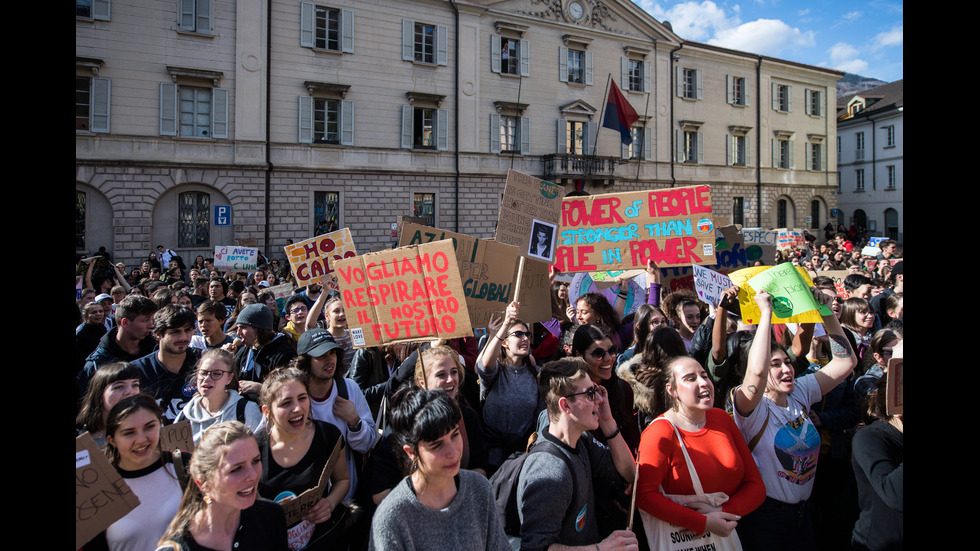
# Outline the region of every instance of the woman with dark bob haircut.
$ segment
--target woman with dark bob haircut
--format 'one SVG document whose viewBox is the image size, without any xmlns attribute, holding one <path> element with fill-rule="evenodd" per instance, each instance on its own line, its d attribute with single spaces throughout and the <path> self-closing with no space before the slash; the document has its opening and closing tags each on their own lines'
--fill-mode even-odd
<svg viewBox="0 0 980 551">
<path fill-rule="evenodd" d="M 495 500 L 488 480 L 480 474 L 459 468 L 463 447 L 460 429 L 461 413 L 457 403 L 443 390 L 426 390 L 410 388 L 397 391 L 392 400 L 391 427 L 397 453 L 404 453 L 404 462 L 409 464 L 408 474 L 381 503 L 373 519 L 369 549 L 381 551 L 391 549 L 408 550 L 447 549 L 492 550 L 507 551 L 510 547 L 495 506 Z"/>
</svg>

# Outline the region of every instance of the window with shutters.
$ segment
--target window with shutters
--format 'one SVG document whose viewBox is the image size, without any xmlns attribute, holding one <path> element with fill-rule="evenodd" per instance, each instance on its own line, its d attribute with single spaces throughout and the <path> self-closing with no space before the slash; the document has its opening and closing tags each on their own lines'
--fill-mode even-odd
<svg viewBox="0 0 980 551">
<path fill-rule="evenodd" d="M 683 145 L 684 157 L 683 162 L 698 162 L 698 152 L 700 145 L 699 132 L 691 131 L 685 131 L 683 135 L 684 141 Z"/>
<path fill-rule="evenodd" d="M 161 135 L 178 136 L 182 138 L 228 138 L 228 89 L 161 83 L 161 106 L 160 129 Z"/>
<path fill-rule="evenodd" d="M 784 112 L 792 112 L 791 90 L 791 86 L 783 84 L 773 83 L 772 88 L 772 108 L 777 111 Z"/>
<path fill-rule="evenodd" d="M 448 133 L 449 127 L 448 110 L 439 108 L 446 96 L 424 93 L 408 92 L 407 96 L 412 104 L 402 106 L 402 122 L 401 147 L 410 149 L 423 150 L 435 150 L 444 151 L 448 150 Z"/>
<path fill-rule="evenodd" d="M 792 168 L 792 160 L 791 141 L 788 139 L 777 139 L 776 142 L 775 157 L 774 164 L 775 168 L 786 169 Z"/>
<path fill-rule="evenodd" d="M 75 0 L 76 12 L 76 18 L 90 19 L 95 20 L 110 20 L 110 0 Z"/>
<path fill-rule="evenodd" d="M 448 65 L 448 28 L 444 26 L 410 20 L 402 20 L 402 59 L 419 64 L 434 65 Z"/>
<path fill-rule="evenodd" d="M 865 180 L 864 169 L 857 169 L 855 172 L 855 192 L 863 192 L 865 189 Z"/>
<path fill-rule="evenodd" d="M 191 32 L 205 34 L 212 34 L 212 0 L 178 0 L 178 16 L 179 30 L 185 32 Z"/>
<path fill-rule="evenodd" d="M 687 99 L 703 99 L 702 76 L 702 70 L 696 69 L 677 67 L 677 96 Z"/>
<path fill-rule="evenodd" d="M 645 160 L 652 160 L 652 128 L 644 126 L 635 126 L 631 128 L 632 143 L 623 145 L 622 158 L 626 159 Z"/>
<path fill-rule="evenodd" d="M 563 82 L 574 84 L 579 84 L 589 86 L 593 85 L 593 53 L 580 48 L 571 48 L 564 46 L 559 46 L 559 80 Z M 581 44 L 577 41 L 572 41 L 573 44 Z"/>
<path fill-rule="evenodd" d="M 896 167 L 893 165 L 886 166 L 887 174 L 887 185 L 886 190 L 896 190 Z"/>
<path fill-rule="evenodd" d="M 746 166 L 749 164 L 748 149 L 749 144 L 746 135 L 733 134 L 729 136 L 729 165 L 734 166 Z"/>
<path fill-rule="evenodd" d="M 749 89 L 748 80 L 744 77 L 729 75 L 727 77 L 727 103 L 739 106 L 749 106 Z"/>
<path fill-rule="evenodd" d="M 805 89 L 806 101 L 806 114 L 816 117 L 820 117 L 824 116 L 824 100 L 823 102 L 824 95 L 823 91 L 819 90 Z"/>
<path fill-rule="evenodd" d="M 96 77 L 91 78 L 76 76 L 76 132 L 106 133 L 109 131 L 110 80 L 106 78 Z"/>
<path fill-rule="evenodd" d="M 301 46 L 321 50 L 332 52 L 353 53 L 353 10 L 338 9 L 307 2 L 301 2 L 301 25 L 300 32 Z"/>
</svg>

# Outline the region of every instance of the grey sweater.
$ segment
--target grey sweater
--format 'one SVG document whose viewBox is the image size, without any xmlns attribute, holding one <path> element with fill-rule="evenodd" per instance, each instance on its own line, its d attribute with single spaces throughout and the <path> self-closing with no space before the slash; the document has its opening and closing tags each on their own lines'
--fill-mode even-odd
<svg viewBox="0 0 980 551">
<path fill-rule="evenodd" d="M 369 550 L 384 551 L 416 550 L 475 551 L 509 551 L 508 541 L 496 509 L 489 481 L 481 475 L 472 471 L 460 470 L 458 494 L 446 509 L 432 510 L 420 503 L 407 478 L 402 480 L 380 504 L 373 518 L 369 546 Z"/>
</svg>

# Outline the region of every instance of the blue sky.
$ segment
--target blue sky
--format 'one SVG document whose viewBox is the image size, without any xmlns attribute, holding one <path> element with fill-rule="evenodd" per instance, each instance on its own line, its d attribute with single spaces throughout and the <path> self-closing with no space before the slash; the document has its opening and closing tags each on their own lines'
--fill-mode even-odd
<svg viewBox="0 0 980 551">
<path fill-rule="evenodd" d="M 669 20 L 675 33 L 686 39 L 843 71 L 890 82 L 903 78 L 903 5 L 901 0 L 846 1 L 842 0 L 745 0 L 736 3 L 723 1 L 633 0 L 659 21 Z"/>
</svg>

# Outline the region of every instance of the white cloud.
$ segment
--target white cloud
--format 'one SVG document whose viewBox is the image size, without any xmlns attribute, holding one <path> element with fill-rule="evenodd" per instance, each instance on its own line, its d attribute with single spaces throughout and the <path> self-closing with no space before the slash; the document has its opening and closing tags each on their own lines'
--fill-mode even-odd
<svg viewBox="0 0 980 551">
<path fill-rule="evenodd" d="M 830 56 L 832 67 L 835 69 L 847 72 L 865 75 L 869 65 L 867 62 L 859 58 L 860 51 L 851 45 L 843 42 L 838 42 L 831 47 L 827 52 Z"/>
<path fill-rule="evenodd" d="M 899 46 L 903 44 L 904 33 L 902 24 L 890 30 L 880 33 L 874 37 L 872 49 L 877 50 L 887 47 L 894 46 Z"/>
<path fill-rule="evenodd" d="M 770 19 L 759 19 L 735 27 L 718 31 L 714 37 L 707 43 L 728 48 L 766 55 L 777 56 L 782 52 L 802 47 L 813 47 L 816 43 L 813 31 L 802 32 L 797 28 L 792 28 L 783 21 Z"/>
<path fill-rule="evenodd" d="M 843 15 L 843 18 L 848 21 L 854 21 L 860 18 L 862 14 L 862 12 L 858 11 L 854 11 Z"/>
<path fill-rule="evenodd" d="M 669 21 L 675 34 L 685 39 L 704 42 L 720 30 L 729 28 L 739 24 L 738 14 L 740 10 L 737 5 L 732 9 L 736 14 L 730 17 L 726 15 L 725 10 L 710 0 L 705 0 L 699 3 L 691 1 L 675 5 L 666 10 L 657 2 L 653 0 L 638 0 L 638 5 L 659 21 Z"/>
</svg>

